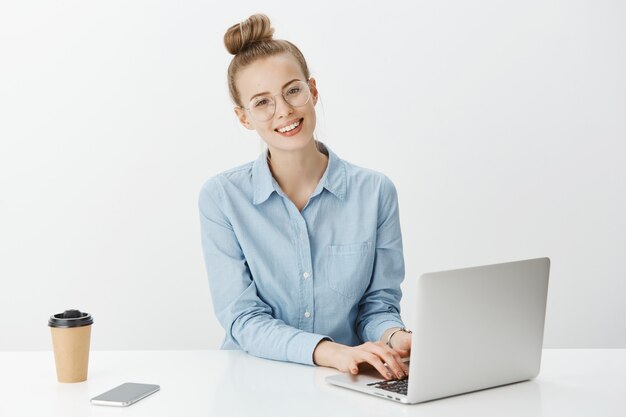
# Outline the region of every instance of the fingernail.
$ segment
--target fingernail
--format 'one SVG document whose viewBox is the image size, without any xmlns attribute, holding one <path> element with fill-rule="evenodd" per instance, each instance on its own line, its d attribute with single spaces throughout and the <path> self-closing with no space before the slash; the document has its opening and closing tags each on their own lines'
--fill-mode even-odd
<svg viewBox="0 0 626 417">
<path fill-rule="evenodd" d="M 402 378 L 406 375 L 401 371 L 397 373 L 397 377 L 400 378 Z"/>
<path fill-rule="evenodd" d="M 389 371 L 387 374 L 387 378 L 390 379 L 394 378 L 393 377 L 393 376 Z"/>
</svg>

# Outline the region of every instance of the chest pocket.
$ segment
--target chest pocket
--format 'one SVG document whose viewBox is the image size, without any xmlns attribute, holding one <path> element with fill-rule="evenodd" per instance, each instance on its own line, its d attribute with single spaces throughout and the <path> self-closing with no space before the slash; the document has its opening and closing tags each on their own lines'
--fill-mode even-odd
<svg viewBox="0 0 626 417">
<path fill-rule="evenodd" d="M 326 264 L 326 275 L 329 287 L 338 294 L 350 299 L 356 299 L 362 296 L 370 282 L 373 262 L 373 256 L 371 256 L 372 242 L 365 242 L 342 245 L 329 245 L 328 250 Z"/>
</svg>

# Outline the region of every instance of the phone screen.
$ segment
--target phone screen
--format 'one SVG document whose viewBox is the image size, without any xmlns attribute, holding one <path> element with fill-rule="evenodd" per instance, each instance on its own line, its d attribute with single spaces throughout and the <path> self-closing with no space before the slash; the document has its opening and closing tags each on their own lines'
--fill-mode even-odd
<svg viewBox="0 0 626 417">
<path fill-rule="evenodd" d="M 108 391 L 98 396 L 91 399 L 92 403 L 100 405 L 115 405 L 122 406 L 129 405 L 159 390 L 160 389 L 159 385 L 132 383 L 125 383 Z"/>
</svg>

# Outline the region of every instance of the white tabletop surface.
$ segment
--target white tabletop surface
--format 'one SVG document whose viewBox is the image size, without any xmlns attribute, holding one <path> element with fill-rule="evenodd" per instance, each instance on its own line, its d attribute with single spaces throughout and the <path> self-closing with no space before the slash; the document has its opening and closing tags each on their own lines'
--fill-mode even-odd
<svg viewBox="0 0 626 417">
<path fill-rule="evenodd" d="M 626 417 L 626 349 L 583 350 L 563 349 L 545 349 L 543 355 L 541 374 L 534 380 L 415 405 L 405 405 L 326 384 L 323 378 L 338 371 L 332 369 L 278 362 L 256 358 L 241 352 L 227 351 L 91 351 L 89 377 L 84 383 L 66 384 L 56 382 L 54 359 L 51 351 L 29 352 L 0 352 L 0 416 L 82 416 L 291 416 L 303 417 L 310 416 L 481 416 L 516 417 L 581 416 Z M 124 382 L 160 384 L 161 391 L 127 408 L 104 407 L 91 405 L 89 399 Z"/>
</svg>

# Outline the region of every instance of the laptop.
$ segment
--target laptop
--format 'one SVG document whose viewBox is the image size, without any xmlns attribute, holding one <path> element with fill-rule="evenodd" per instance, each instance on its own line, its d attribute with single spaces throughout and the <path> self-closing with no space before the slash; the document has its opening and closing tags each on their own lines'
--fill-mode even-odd
<svg viewBox="0 0 626 417">
<path fill-rule="evenodd" d="M 409 377 L 404 380 L 387 381 L 374 369 L 361 372 L 357 375 L 343 373 L 326 377 L 328 383 L 403 403 L 413 404 L 532 379 L 539 374 L 542 349 L 550 262 L 549 258 L 534 259 L 424 274 L 419 277 L 417 285 L 417 302 L 409 364 Z"/>
</svg>

